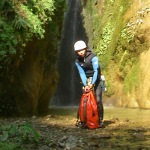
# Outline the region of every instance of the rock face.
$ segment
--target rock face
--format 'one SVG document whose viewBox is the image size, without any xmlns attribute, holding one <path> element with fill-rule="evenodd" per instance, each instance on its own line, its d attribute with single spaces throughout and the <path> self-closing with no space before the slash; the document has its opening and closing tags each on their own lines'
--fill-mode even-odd
<svg viewBox="0 0 150 150">
<path fill-rule="evenodd" d="M 24 60 L 21 64 L 19 70 L 20 74 L 20 78 L 21 88 L 19 89 L 20 93 L 19 104 L 19 111 L 22 113 L 26 112 L 29 114 L 45 113 L 48 109 L 50 99 L 55 89 L 56 83 L 56 77 L 55 62 L 54 58 L 57 58 L 51 54 L 53 54 L 53 52 L 56 56 L 57 52 L 55 47 L 53 50 L 51 44 L 49 41 L 49 34 L 51 33 L 47 33 L 45 39 L 44 39 L 40 41 L 34 41 L 34 43 L 30 43 L 26 48 L 26 53 L 24 59 Z"/>
<path fill-rule="evenodd" d="M 48 24 L 46 31 L 45 37 L 41 40 L 35 39 L 28 43 L 24 50 L 24 56 L 22 61 L 20 61 L 16 59 L 14 61 L 9 68 L 8 73 L 6 70 L 5 75 L 2 79 L 1 77 L 0 88 L 0 114 L 9 116 L 12 115 L 18 116 L 35 115 L 45 113 L 48 111 L 48 107 L 49 105 L 50 99 L 55 89 L 55 88 L 57 81 L 55 64 L 57 52 L 57 40 L 50 40 L 51 34 L 50 30 L 50 26 Z"/>
<path fill-rule="evenodd" d="M 66 3 L 65 1 L 59 1 L 54 3 L 54 7 L 52 15 L 47 12 L 47 16 L 51 16 L 51 20 L 47 20 L 47 22 L 42 22 L 42 28 L 45 33 L 43 39 L 36 38 L 37 34 L 33 37 L 31 33 L 32 39 L 21 46 L 25 45 L 22 50 L 23 51 L 19 50 L 23 47 L 19 47 L 19 44 L 17 45 L 15 54 L 10 56 L 10 63 L 8 64 L 6 59 L 6 65 L 2 64 L 0 66 L 0 116 L 26 116 L 41 115 L 47 113 L 50 101 L 53 94 L 55 90 L 57 84 L 57 80 L 56 59 L 59 42 L 62 28 Z M 23 36 L 26 31 L 22 30 L 15 33 L 19 33 Z M 30 39 L 23 39 L 27 41 Z M 1 66 L 5 66 L 3 68 Z"/>
<path fill-rule="evenodd" d="M 83 5 L 85 6 L 83 10 L 85 26 L 89 40 L 90 47 L 93 47 L 93 51 L 98 55 L 102 71 L 106 78 L 106 82 L 107 92 L 104 93 L 104 100 L 107 104 L 109 100 L 112 105 L 121 107 L 142 108 L 150 109 L 150 84 L 149 80 L 150 72 L 148 68 L 150 67 L 150 63 L 149 59 L 150 53 L 150 23 L 149 19 L 150 13 L 150 4 L 148 0 L 144 0 L 143 2 L 134 0 L 128 1 L 120 0 L 122 1 L 112 1 L 106 2 L 105 0 L 97 1 L 96 2 L 91 0 L 85 1 L 83 0 Z"/>
</svg>

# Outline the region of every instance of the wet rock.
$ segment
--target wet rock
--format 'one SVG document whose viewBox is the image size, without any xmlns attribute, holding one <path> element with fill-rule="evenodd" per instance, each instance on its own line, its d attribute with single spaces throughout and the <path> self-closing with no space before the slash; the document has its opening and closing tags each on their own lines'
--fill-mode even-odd
<svg viewBox="0 0 150 150">
<path fill-rule="evenodd" d="M 77 147 L 78 140 L 77 137 L 76 137 L 72 135 L 68 136 L 64 136 L 58 140 L 58 143 L 59 147 L 64 148 L 66 148 L 68 150 L 72 148 Z"/>
</svg>

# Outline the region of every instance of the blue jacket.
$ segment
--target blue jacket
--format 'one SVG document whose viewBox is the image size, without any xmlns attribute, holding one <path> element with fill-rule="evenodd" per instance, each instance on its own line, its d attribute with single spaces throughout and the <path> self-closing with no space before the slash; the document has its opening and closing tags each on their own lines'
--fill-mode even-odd
<svg viewBox="0 0 150 150">
<path fill-rule="evenodd" d="M 95 84 L 95 83 L 99 78 L 100 80 L 100 67 L 97 56 L 96 56 L 89 50 L 88 49 L 84 58 L 78 57 L 77 58 L 75 62 L 75 66 L 76 65 L 80 75 L 80 77 L 84 86 L 87 84 L 87 79 L 88 77 L 92 77 L 92 79 L 91 84 Z"/>
</svg>

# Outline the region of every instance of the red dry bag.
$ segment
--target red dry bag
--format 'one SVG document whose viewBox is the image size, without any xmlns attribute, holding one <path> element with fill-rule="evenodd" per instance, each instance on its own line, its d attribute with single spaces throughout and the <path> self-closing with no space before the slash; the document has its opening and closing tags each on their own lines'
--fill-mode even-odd
<svg viewBox="0 0 150 150">
<path fill-rule="evenodd" d="M 94 96 L 92 91 L 88 91 L 90 92 L 83 93 L 81 97 L 79 106 L 77 116 L 77 126 L 79 127 L 86 128 L 95 129 L 99 127 L 99 123 L 97 122 L 99 122 L 98 115 L 97 104 Z"/>
</svg>

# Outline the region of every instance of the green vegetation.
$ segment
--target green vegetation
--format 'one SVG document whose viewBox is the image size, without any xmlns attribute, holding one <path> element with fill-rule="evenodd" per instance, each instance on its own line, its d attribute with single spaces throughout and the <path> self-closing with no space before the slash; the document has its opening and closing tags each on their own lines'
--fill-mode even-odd
<svg viewBox="0 0 150 150">
<path fill-rule="evenodd" d="M 23 53 L 23 49 L 26 45 L 28 41 L 31 41 L 35 37 L 39 39 L 44 38 L 46 24 L 50 23 L 54 14 L 55 9 L 60 7 L 63 2 L 62 0 L 58 2 L 54 2 L 54 0 L 38 0 L 40 1 L 34 0 L 26 0 L 20 1 L 16 0 L 16 1 L 12 0 L 8 1 L 9 0 L 2 0 L 0 3 L 0 61 L 1 63 L 0 68 L 4 67 L 6 65 L 10 64 L 12 60 L 12 58 L 17 56 L 21 59 L 22 59 Z M 57 26 L 52 26 L 52 28 L 57 28 Z M 55 32 L 56 36 L 59 32 Z"/>
<path fill-rule="evenodd" d="M 18 111 L 23 111 L 21 110 L 26 109 L 26 113 L 29 114 L 37 112 L 43 107 L 41 111 L 47 110 L 48 104 L 45 102 L 50 100 L 50 96 L 53 93 L 56 82 L 56 70 L 55 66 L 57 54 L 64 14 L 66 2 L 63 0 L 56 1 L 52 0 L 1 0 L 0 3 L 0 73 L 0 115 L 6 115 L 19 114 Z M 29 105 L 25 107 L 24 103 Z M 22 103 L 22 107 L 20 106 Z"/>
<path fill-rule="evenodd" d="M 146 42 L 146 36 L 144 37 L 142 33 L 144 31 L 140 27 L 142 23 L 143 16 L 139 15 L 140 10 L 144 10 L 144 3 L 142 7 L 142 5 L 135 4 L 133 0 L 132 1 L 124 0 L 118 0 L 96 1 L 89 0 L 86 4 L 83 10 L 83 14 L 85 18 L 85 26 L 89 40 L 89 44 L 93 49 L 94 52 L 98 55 L 102 70 L 103 74 L 105 74 L 106 78 L 106 82 L 108 90 L 106 94 L 110 96 L 117 93 L 114 93 L 119 90 L 120 91 L 122 90 L 121 94 L 125 94 L 135 92 L 139 83 L 139 78 L 140 58 L 140 54 L 148 49 L 148 45 Z M 117 83 L 122 84 L 122 88 L 116 87 Z M 131 7 L 134 5 L 134 8 Z"/>
<path fill-rule="evenodd" d="M 0 64 L 1 69 L 3 67 L 7 64 L 7 65 L 11 63 L 13 57 L 17 54 L 20 59 L 22 58 L 23 52 L 23 47 L 25 47 L 27 42 L 31 40 L 32 40 L 33 36 L 35 36 L 39 38 L 43 38 L 44 36 L 45 28 L 44 30 L 44 25 L 51 20 L 51 17 L 53 13 L 54 9 L 54 2 L 52 1 L 42 0 L 37 2 L 36 0 L 26 1 L 17 1 L 9 0 L 11 1 L 3 0 L 0 3 L 0 44 L 0 58 L 1 66 Z"/>
<path fill-rule="evenodd" d="M 126 7 L 129 5 L 127 1 L 122 1 L 124 2 L 119 3 L 119 1 L 114 2 L 113 0 L 109 1 L 105 1 L 105 3 L 103 4 L 98 4 L 95 6 L 91 5 L 92 1 L 89 0 L 86 7 L 87 7 L 83 13 L 85 16 L 85 20 L 89 20 L 87 13 L 91 13 L 90 23 L 91 22 L 90 26 L 88 22 L 85 23 L 85 27 L 87 28 L 87 32 L 90 36 L 89 37 L 91 43 L 93 43 L 93 50 L 96 52 L 100 59 L 99 59 L 101 62 L 101 66 L 104 71 L 112 58 L 113 60 L 113 56 L 112 55 L 116 47 L 117 41 L 119 39 L 119 35 L 122 29 L 123 24 L 122 21 L 122 16 L 125 12 L 126 11 Z M 90 34 L 88 28 L 91 28 L 92 26 L 92 29 L 90 29 Z M 101 5 L 100 7 L 98 6 Z"/>
<path fill-rule="evenodd" d="M 138 78 L 139 64 L 138 63 L 134 65 L 133 66 L 130 70 L 130 72 L 128 69 L 128 72 L 125 78 L 124 83 L 123 91 L 127 94 L 128 92 L 131 93 L 133 89 L 135 92 L 139 84 L 138 79 L 140 78 Z"/>
<path fill-rule="evenodd" d="M 39 136 L 38 132 L 34 129 L 30 123 L 26 122 L 23 122 L 19 124 L 13 123 L 11 124 L 1 125 L 0 130 L 1 135 L 0 136 L 0 148 L 6 150 L 4 149 L 11 150 L 18 150 L 22 148 L 22 144 L 29 143 L 27 144 L 31 143 L 35 143 L 38 142 L 39 138 Z"/>
</svg>

